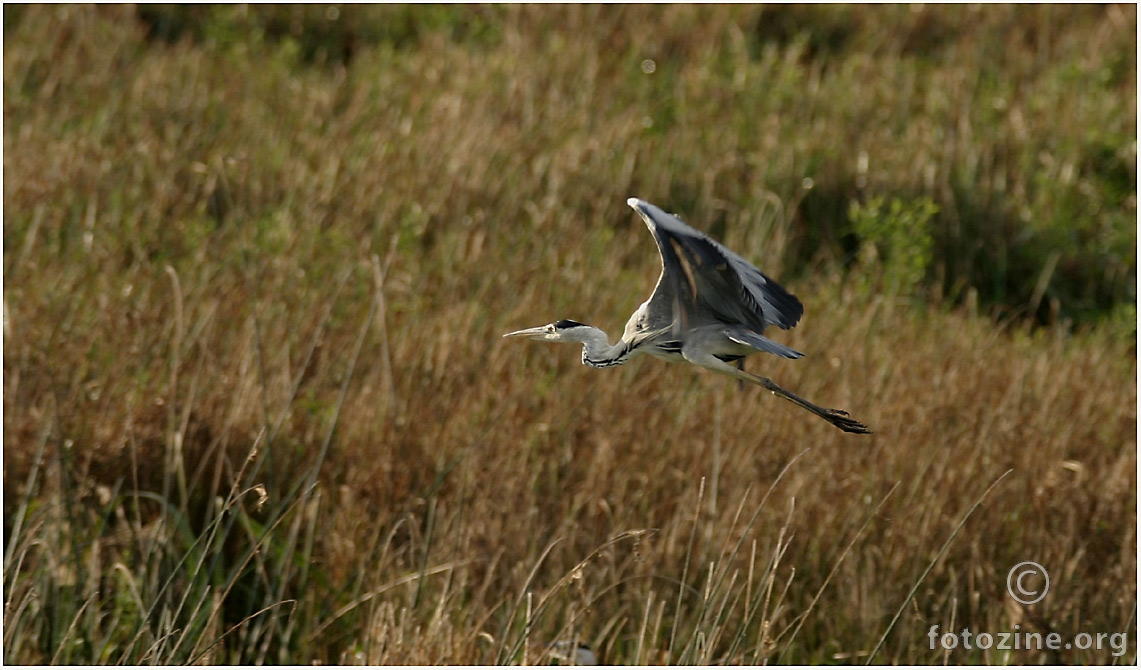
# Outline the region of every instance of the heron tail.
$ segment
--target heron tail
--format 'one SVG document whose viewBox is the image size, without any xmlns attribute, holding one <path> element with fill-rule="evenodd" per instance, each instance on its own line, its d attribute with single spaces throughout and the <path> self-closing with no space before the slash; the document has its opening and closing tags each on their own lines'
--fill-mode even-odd
<svg viewBox="0 0 1141 670">
<path fill-rule="evenodd" d="M 728 328 L 725 333 L 727 337 L 735 342 L 749 346 L 761 351 L 791 359 L 796 359 L 804 356 L 804 354 L 784 345 L 768 339 L 750 330 L 742 328 Z"/>
</svg>

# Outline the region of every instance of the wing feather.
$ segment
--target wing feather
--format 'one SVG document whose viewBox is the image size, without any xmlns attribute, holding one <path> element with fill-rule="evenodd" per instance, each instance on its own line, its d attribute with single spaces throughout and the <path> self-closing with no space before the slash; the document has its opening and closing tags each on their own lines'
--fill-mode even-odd
<svg viewBox="0 0 1141 670">
<path fill-rule="evenodd" d="M 674 304 L 669 306 L 683 316 L 687 311 L 684 307 L 704 311 L 722 321 L 745 325 L 760 335 L 769 324 L 786 330 L 796 325 L 803 313 L 803 307 L 798 299 L 743 258 L 672 215 L 647 202 L 631 198 L 629 204 L 641 213 L 655 240 L 663 261 L 663 272 L 656 290 L 649 302 L 651 307 L 665 307 L 655 302 L 662 292 L 662 299 Z M 681 272 L 668 272 L 669 267 L 677 268 Z"/>
</svg>

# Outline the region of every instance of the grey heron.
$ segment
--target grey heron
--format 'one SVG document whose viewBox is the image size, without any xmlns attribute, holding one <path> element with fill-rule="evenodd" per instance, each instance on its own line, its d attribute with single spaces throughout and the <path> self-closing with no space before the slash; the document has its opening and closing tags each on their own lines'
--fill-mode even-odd
<svg viewBox="0 0 1141 670">
<path fill-rule="evenodd" d="M 550 659 L 565 665 L 588 666 L 599 666 L 597 655 L 590 646 L 582 642 L 576 644 L 569 640 L 560 640 L 551 644 L 548 648 L 547 653 Z"/>
<path fill-rule="evenodd" d="M 662 271 L 652 295 L 632 314 L 618 343 L 610 346 L 607 334 L 600 329 L 571 320 L 560 320 L 547 325 L 508 333 L 503 337 L 522 337 L 553 342 L 574 342 L 583 344 L 582 363 L 599 369 L 622 364 L 641 353 L 676 362 L 684 361 L 761 386 L 850 433 L 870 434 L 866 426 L 850 417 L 846 411 L 822 408 L 784 389 L 770 379 L 744 371 L 742 358 L 760 351 L 796 360 L 804 354 L 763 336 L 765 329 L 771 325 L 785 330 L 794 327 L 804 312 L 798 299 L 737 254 L 654 205 L 633 197 L 626 202 L 641 216 L 655 239 L 662 262 Z"/>
</svg>

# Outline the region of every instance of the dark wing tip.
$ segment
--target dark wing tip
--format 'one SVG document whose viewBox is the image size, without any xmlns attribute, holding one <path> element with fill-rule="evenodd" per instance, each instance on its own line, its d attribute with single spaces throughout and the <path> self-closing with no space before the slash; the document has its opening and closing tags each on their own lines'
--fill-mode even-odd
<svg viewBox="0 0 1141 670">
<path fill-rule="evenodd" d="M 770 308 L 771 313 L 764 313 L 764 320 L 785 330 L 795 327 L 805 311 L 803 305 L 798 298 L 790 293 L 780 285 L 762 273 L 766 283 L 761 290 L 765 297 L 766 307 Z"/>
</svg>

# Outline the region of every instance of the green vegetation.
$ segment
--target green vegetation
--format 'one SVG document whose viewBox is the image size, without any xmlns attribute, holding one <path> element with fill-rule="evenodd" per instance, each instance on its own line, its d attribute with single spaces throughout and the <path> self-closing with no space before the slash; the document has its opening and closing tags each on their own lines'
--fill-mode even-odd
<svg viewBox="0 0 1141 670">
<path fill-rule="evenodd" d="M 551 640 L 584 639 L 610 663 L 1136 663 L 1136 8 L 1132 6 L 154 6 L 27 6 L 4 7 L 4 661 L 8 663 L 540 663 Z M 761 266 L 806 303 L 800 327 L 775 336 L 809 356 L 748 362 L 797 394 L 850 411 L 876 434 L 850 437 L 768 395 L 694 369 L 647 360 L 603 372 L 581 367 L 576 350 L 500 340 L 502 332 L 568 317 L 616 330 L 650 290 L 659 268 L 649 236 L 624 201 L 634 195 L 671 209 Z M 1129 633 L 1129 647 L 1024 651 L 930 649 L 929 630 Z M 1052 587 L 1043 601 L 1022 607 L 1005 593 L 1008 570 L 1030 559 L 1049 569 Z"/>
<path fill-rule="evenodd" d="M 933 240 L 930 231 L 930 221 L 939 209 L 929 198 L 907 205 L 895 198 L 885 210 L 883 197 L 874 197 L 866 206 L 854 201 L 850 207 L 849 215 L 855 235 L 863 241 L 862 254 L 867 273 L 860 278 L 866 278 L 878 267 L 882 268 L 887 293 L 894 296 L 901 291 L 921 285 L 931 264 Z"/>
</svg>

